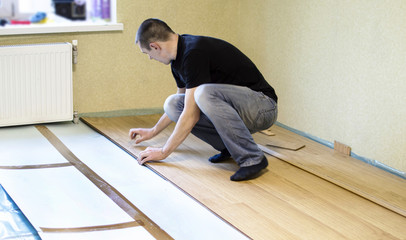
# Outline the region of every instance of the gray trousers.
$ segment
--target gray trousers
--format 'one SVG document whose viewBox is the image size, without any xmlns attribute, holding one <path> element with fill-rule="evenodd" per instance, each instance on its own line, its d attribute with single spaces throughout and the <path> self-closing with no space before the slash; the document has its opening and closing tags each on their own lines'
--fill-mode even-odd
<svg viewBox="0 0 406 240">
<path fill-rule="evenodd" d="M 201 111 L 200 118 L 191 133 L 220 151 L 227 148 L 233 158 L 241 168 L 258 164 L 261 160 L 265 156 L 254 141 L 251 134 L 268 128 L 274 124 L 277 118 L 277 105 L 274 100 L 265 95 L 261 92 L 254 91 L 246 87 L 224 84 L 203 84 L 196 89 L 194 98 Z M 177 122 L 183 110 L 185 94 L 174 94 L 167 98 L 164 105 L 164 111 L 172 121 Z"/>
</svg>

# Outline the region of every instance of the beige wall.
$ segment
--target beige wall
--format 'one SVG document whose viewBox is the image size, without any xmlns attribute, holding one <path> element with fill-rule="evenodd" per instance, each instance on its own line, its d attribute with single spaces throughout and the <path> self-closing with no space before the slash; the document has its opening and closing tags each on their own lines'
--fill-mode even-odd
<svg viewBox="0 0 406 240">
<path fill-rule="evenodd" d="M 323 0 L 265 1 L 242 1 L 241 9 L 247 9 L 246 14 L 251 17 L 242 20 L 240 36 L 249 36 L 240 42 L 257 60 L 269 82 L 273 84 L 280 98 L 279 105 L 279 122 L 330 142 L 337 140 L 349 145 L 356 154 L 374 160 L 406 173 L 406 1 L 397 0 L 360 0 L 352 1 Z M 255 38 L 259 42 L 251 42 Z"/>
<path fill-rule="evenodd" d="M 233 41 L 236 35 L 233 25 L 237 22 L 234 18 L 235 1 L 230 0 L 226 1 L 209 0 L 201 1 L 143 1 L 121 0 L 117 2 L 118 21 L 124 24 L 124 32 L 107 32 L 85 33 L 27 35 L 21 36 L 0 36 L 0 45 L 34 43 L 59 42 L 71 42 L 74 38 L 78 40 L 79 55 L 78 64 L 74 66 L 74 109 L 81 113 L 110 111 L 126 109 L 161 108 L 166 96 L 177 91 L 173 82 L 169 67 L 148 59 L 147 55 L 141 54 L 139 49 L 134 43 L 134 39 L 137 28 L 145 18 L 154 17 L 164 19 L 176 31 L 181 33 L 206 34 Z"/>
<path fill-rule="evenodd" d="M 401 0 L 322 0 L 221 0 L 135 1 L 119 0 L 118 5 L 118 21 L 124 23 L 124 32 L 69 34 L 58 34 L 0 37 L 0 44 L 9 44 L 79 40 L 79 63 L 74 70 L 74 107 L 81 113 L 112 111 L 116 110 L 161 108 L 165 98 L 176 90 L 168 66 L 149 60 L 134 44 L 134 36 L 138 26 L 147 17 L 157 17 L 163 19 L 178 33 L 202 34 L 222 38 L 233 43 L 253 59 L 268 80 L 275 88 L 279 97 L 279 122 L 331 142 L 337 140 L 351 146 L 356 154 L 375 160 L 400 171 L 406 172 L 406 16 L 406 3 Z"/>
</svg>

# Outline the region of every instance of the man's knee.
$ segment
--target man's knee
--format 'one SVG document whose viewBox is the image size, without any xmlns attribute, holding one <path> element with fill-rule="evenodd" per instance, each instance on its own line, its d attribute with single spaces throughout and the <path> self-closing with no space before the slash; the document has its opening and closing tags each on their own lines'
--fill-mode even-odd
<svg viewBox="0 0 406 240">
<path fill-rule="evenodd" d="M 178 94 L 172 94 L 174 95 L 170 95 L 166 100 L 163 107 L 165 112 L 172 121 L 176 122 L 178 119 L 183 109 L 184 99 L 184 95 Z"/>
<path fill-rule="evenodd" d="M 194 96 L 196 104 L 203 110 L 202 108 L 204 108 L 209 105 L 210 105 L 210 101 L 211 97 L 210 96 L 212 95 L 214 88 L 215 90 L 215 85 L 213 84 L 205 84 L 198 86 L 195 91 Z"/>
</svg>

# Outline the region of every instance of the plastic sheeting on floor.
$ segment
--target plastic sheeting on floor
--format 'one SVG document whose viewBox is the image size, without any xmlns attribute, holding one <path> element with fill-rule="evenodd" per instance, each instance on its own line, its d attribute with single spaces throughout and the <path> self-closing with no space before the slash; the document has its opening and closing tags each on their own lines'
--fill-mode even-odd
<svg viewBox="0 0 406 240">
<path fill-rule="evenodd" d="M 66 165 L 66 161 L 38 131 L 32 126 L 0 129 L 0 165 L 4 167 L 0 171 L 0 182 L 31 222 L 33 226 L 26 237 L 23 232 L 18 232 L 19 228 L 24 229 L 19 224 L 16 231 L 7 230 L 18 239 L 39 239 L 38 235 L 43 239 L 113 239 L 148 239 L 152 236 L 141 226 L 95 232 L 50 232 L 43 229 L 82 229 L 89 226 L 102 226 L 115 225 L 130 221 L 123 211 L 115 206 L 72 166 Z M 138 165 L 136 160 L 102 136 L 83 124 L 60 123 L 46 125 L 66 146 L 74 154 L 91 169 L 119 191 L 124 196 L 162 229 L 175 239 L 248 239 L 245 235 L 224 221 L 173 185 L 143 166 Z M 31 168 L 17 170 L 16 166 L 35 166 L 53 164 L 52 168 Z M 15 224 L 6 219 L 3 224 Z M 12 170 L 6 168 L 11 165 Z M 35 229 L 39 231 L 35 236 Z"/>
<path fill-rule="evenodd" d="M 37 232 L 24 215 L 18 207 L 10 197 L 5 191 L 0 184 L 0 239 L 8 240 L 17 239 L 35 240 L 40 239 Z"/>
</svg>

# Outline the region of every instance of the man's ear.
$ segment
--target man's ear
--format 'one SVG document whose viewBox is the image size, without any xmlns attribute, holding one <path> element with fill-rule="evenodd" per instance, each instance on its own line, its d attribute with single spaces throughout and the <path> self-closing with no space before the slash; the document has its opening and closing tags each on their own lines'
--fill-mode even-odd
<svg viewBox="0 0 406 240">
<path fill-rule="evenodd" d="M 156 42 L 151 42 L 149 45 L 151 49 L 155 49 L 156 50 L 160 49 L 159 43 L 158 45 Z"/>
</svg>

